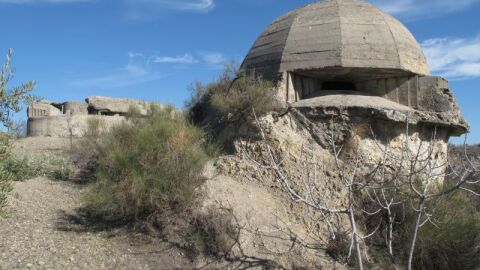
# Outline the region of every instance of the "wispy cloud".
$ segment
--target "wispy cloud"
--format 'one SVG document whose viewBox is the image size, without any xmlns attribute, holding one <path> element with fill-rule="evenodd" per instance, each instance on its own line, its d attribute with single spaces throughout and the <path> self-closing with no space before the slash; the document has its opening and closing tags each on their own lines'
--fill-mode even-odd
<svg viewBox="0 0 480 270">
<path fill-rule="evenodd" d="M 464 10 L 472 6 L 472 5 L 480 3 L 480 0 L 420 0 L 368 0 L 372 3 L 392 14 L 403 18 L 412 19 L 418 19 L 428 17 L 432 17 L 454 12 Z"/>
<path fill-rule="evenodd" d="M 446 38 L 430 39 L 421 43 L 430 66 L 432 73 L 440 75 L 452 79 L 462 79 L 476 77 L 480 77 L 480 36 L 478 37 L 469 39 L 455 38 Z"/>
<path fill-rule="evenodd" d="M 102 76 L 86 78 L 77 79 L 72 82 L 72 86 L 80 88 L 89 88 L 93 87 L 98 88 L 115 88 L 136 85 L 160 79 L 164 77 L 165 75 L 150 68 L 143 54 L 132 52 L 128 54 L 129 61 L 126 65 L 109 73 Z"/>
<path fill-rule="evenodd" d="M 49 4 L 57 4 L 70 3 L 89 2 L 94 2 L 94 0 L 0 0 L 0 4 L 42 4 L 40 3 Z"/>
<path fill-rule="evenodd" d="M 214 52 L 196 53 L 196 57 L 189 53 L 178 56 L 167 56 L 147 55 L 136 52 L 128 52 L 128 63 L 121 67 L 106 73 L 100 76 L 92 76 L 80 78 L 71 81 L 71 85 L 78 88 L 115 88 L 141 84 L 158 80 L 171 75 L 171 66 L 192 65 L 199 65 L 202 67 L 219 67 L 224 65 L 226 61 L 226 57 L 222 53 Z"/>
<path fill-rule="evenodd" d="M 153 7 L 157 7 L 167 9 L 181 10 L 192 11 L 198 11 L 203 12 L 208 11 L 214 8 L 215 4 L 213 0 L 127 0 L 133 3 L 138 4 L 149 5 Z"/>
<path fill-rule="evenodd" d="M 200 52 L 193 55 L 189 53 L 185 53 L 184 55 L 178 56 L 156 56 L 150 57 L 150 62 L 160 64 L 171 64 L 186 65 L 201 64 L 209 66 L 223 66 L 226 62 L 226 57 L 222 53 L 218 52 Z"/>
<path fill-rule="evenodd" d="M 190 54 L 186 54 L 182 56 L 177 56 L 173 57 L 169 56 L 155 57 L 153 58 L 152 62 L 156 63 L 160 63 L 165 64 L 165 63 L 170 64 L 193 64 L 198 63 L 198 60 L 197 60 L 192 56 Z"/>
<path fill-rule="evenodd" d="M 222 65 L 222 66 L 226 63 L 226 59 L 224 55 L 222 53 L 216 52 L 206 52 L 201 54 L 203 61 L 207 64 L 215 66 L 219 66 Z"/>
<path fill-rule="evenodd" d="M 214 0 L 121 0 L 125 5 L 127 18 L 131 20 L 149 20 L 154 19 L 160 17 L 165 14 L 173 12 L 186 12 L 205 13 L 211 11 L 215 6 Z"/>
</svg>

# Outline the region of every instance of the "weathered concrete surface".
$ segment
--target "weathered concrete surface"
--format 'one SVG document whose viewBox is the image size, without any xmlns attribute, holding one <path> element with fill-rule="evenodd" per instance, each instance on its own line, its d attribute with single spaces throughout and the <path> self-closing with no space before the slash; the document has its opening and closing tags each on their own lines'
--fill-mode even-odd
<svg viewBox="0 0 480 270">
<path fill-rule="evenodd" d="M 416 110 L 380 97 L 360 95 L 352 95 L 338 94 L 336 95 L 329 95 L 308 99 L 302 100 L 291 105 L 306 116 L 316 122 L 320 122 L 329 121 L 333 117 L 339 120 L 350 122 L 359 122 L 372 123 L 379 120 L 406 125 L 407 121 L 413 127 L 417 128 L 426 127 L 434 131 L 435 127 L 447 130 L 449 136 L 459 136 L 467 132 L 470 127 L 459 112 L 455 111 L 439 112 L 429 112 Z"/>
<path fill-rule="evenodd" d="M 355 91 L 321 91 L 317 97 L 313 97 L 301 100 L 291 105 L 294 107 L 335 107 L 340 108 L 357 107 L 381 110 L 384 109 L 394 110 L 404 112 L 411 112 L 413 110 L 407 106 L 402 105 L 384 98 Z"/>
<path fill-rule="evenodd" d="M 64 114 L 71 115 L 87 115 L 88 113 L 88 105 L 82 102 L 66 102 L 62 105 L 64 105 Z"/>
<path fill-rule="evenodd" d="M 30 104 L 27 110 L 27 113 L 28 117 L 37 117 L 60 115 L 62 114 L 62 111 L 58 108 L 52 105 L 51 102 L 45 101 L 41 101 Z"/>
<path fill-rule="evenodd" d="M 116 98 L 97 96 L 92 96 L 85 99 L 88 104 L 89 110 L 94 111 L 106 113 L 119 114 L 126 114 L 131 108 L 135 108 L 139 110 L 141 114 L 146 115 L 150 109 L 150 103 L 148 102 L 136 100 Z"/>
<path fill-rule="evenodd" d="M 243 62 L 242 69 L 259 73 L 268 78 L 276 78 L 282 71 L 308 70 L 334 68 L 330 73 L 343 72 L 342 68 L 368 68 L 378 70 L 370 75 L 378 76 L 384 72 L 390 75 L 394 73 L 403 74 L 413 73 L 423 75 L 429 75 L 429 70 L 425 57 L 419 45 L 407 28 L 397 20 L 369 3 L 353 0 L 327 0 L 305 6 L 291 12 L 273 22 L 257 40 Z"/>
<path fill-rule="evenodd" d="M 372 5 L 362 1 L 352 0 L 325 0 L 297 9 L 274 21 L 257 40 L 241 65 L 244 71 L 259 74 L 277 83 L 277 96 L 288 104 L 301 108 L 304 113 L 315 115 L 333 111 L 340 115 L 346 115 L 351 118 L 360 118 L 389 120 L 397 123 L 409 121 L 412 125 L 427 125 L 431 128 L 438 127 L 447 128 L 451 135 L 461 135 L 468 131 L 469 127 L 445 79 L 428 75 L 429 71 L 425 57 L 420 46 L 408 29 L 400 22 Z M 331 91 L 329 90 L 343 90 L 356 91 L 353 96 Z"/>
<path fill-rule="evenodd" d="M 107 129 L 125 122 L 126 118 L 122 116 L 112 116 L 90 115 L 82 115 L 75 114 L 71 115 L 62 115 L 42 117 L 30 118 L 28 120 L 27 136 L 36 136 L 61 137 L 65 138 L 70 136 L 75 137 L 82 137 L 87 129 L 88 129 L 89 121 L 94 120 L 98 120 L 101 122 L 102 128 Z"/>
<path fill-rule="evenodd" d="M 29 105 L 27 135 L 30 136 L 73 137 L 81 137 L 87 129 L 90 120 L 100 120 L 104 128 L 107 129 L 126 121 L 125 116 L 131 108 L 137 109 L 142 115 L 147 115 L 151 110 L 152 103 L 136 100 L 94 96 L 86 98 L 86 103 L 70 101 L 62 103 L 56 103 L 45 101 L 35 102 Z"/>
</svg>

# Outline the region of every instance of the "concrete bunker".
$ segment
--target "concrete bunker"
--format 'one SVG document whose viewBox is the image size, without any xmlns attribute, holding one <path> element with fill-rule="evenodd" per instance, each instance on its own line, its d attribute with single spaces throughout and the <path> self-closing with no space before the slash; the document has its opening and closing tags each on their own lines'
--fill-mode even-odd
<svg viewBox="0 0 480 270">
<path fill-rule="evenodd" d="M 131 108 L 138 110 L 141 114 L 146 115 L 151 109 L 153 103 L 137 100 L 95 96 L 86 98 L 85 102 L 68 101 L 60 103 L 45 101 L 35 102 L 29 105 L 28 109 L 27 136 L 39 136 L 68 137 L 72 136 L 77 137 L 83 136 L 88 127 L 90 120 L 95 119 L 101 121 L 103 128 L 107 129 L 124 122 L 127 114 Z"/>
<path fill-rule="evenodd" d="M 274 21 L 257 39 L 244 60 L 241 68 L 244 72 L 257 74 L 275 82 L 279 99 L 317 119 L 320 111 L 324 114 L 334 111 L 339 115 L 348 115 L 350 119 L 371 122 L 376 120 L 387 120 L 392 123 L 403 123 L 408 120 L 409 124 L 434 127 L 446 130 L 445 134 L 457 136 L 467 132 L 468 126 L 449 87 L 447 80 L 430 74 L 426 59 L 420 46 L 408 29 L 399 21 L 369 3 L 355 0 L 326 0 L 311 4 L 290 12 Z"/>
</svg>

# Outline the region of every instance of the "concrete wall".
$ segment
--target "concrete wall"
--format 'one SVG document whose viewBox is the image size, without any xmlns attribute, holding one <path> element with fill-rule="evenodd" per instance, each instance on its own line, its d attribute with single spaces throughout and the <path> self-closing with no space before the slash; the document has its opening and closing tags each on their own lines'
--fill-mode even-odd
<svg viewBox="0 0 480 270">
<path fill-rule="evenodd" d="M 71 137 L 69 136 L 79 137 L 83 136 L 88 127 L 89 120 L 99 119 L 103 128 L 108 130 L 110 128 L 125 122 L 127 118 L 120 116 L 110 116 L 88 115 L 80 115 L 61 115 L 44 117 L 30 118 L 28 120 L 28 132 L 27 136 L 40 136 L 63 137 Z"/>
<path fill-rule="evenodd" d="M 80 102 L 65 102 L 64 104 L 64 108 L 63 113 L 69 115 L 87 115 L 88 113 L 88 106 L 86 103 Z"/>
<path fill-rule="evenodd" d="M 353 81 L 358 92 L 362 94 L 378 96 L 421 111 L 434 112 L 446 112 L 456 110 L 454 107 L 456 103 L 455 99 L 449 88 L 448 81 L 440 77 L 430 76 L 416 76 L 404 77 L 384 78 L 380 79 L 361 81 L 357 82 Z M 291 103 L 317 95 L 321 95 L 323 80 L 318 78 L 310 77 L 288 72 L 285 72 L 283 76 L 283 82 L 279 84 L 278 90 L 281 99 Z"/>
<path fill-rule="evenodd" d="M 27 113 L 29 118 L 34 117 L 42 117 L 54 115 L 61 115 L 62 111 L 58 108 L 48 103 L 40 102 L 36 102 L 31 104 L 30 104 L 27 110 Z"/>
</svg>

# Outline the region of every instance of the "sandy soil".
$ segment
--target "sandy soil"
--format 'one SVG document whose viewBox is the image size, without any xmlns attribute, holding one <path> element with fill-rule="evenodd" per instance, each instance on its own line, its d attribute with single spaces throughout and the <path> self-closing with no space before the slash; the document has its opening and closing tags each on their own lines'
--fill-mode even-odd
<svg viewBox="0 0 480 270">
<path fill-rule="evenodd" d="M 84 226 L 78 216 L 79 198 L 85 187 L 68 182 L 61 182 L 43 178 L 37 178 L 22 182 L 16 182 L 10 197 L 7 216 L 0 218 L 0 269 L 171 269 L 188 268 L 191 264 L 180 250 L 158 240 L 140 235 L 134 235 L 121 230 L 97 231 Z M 20 156 L 25 155 L 29 156 L 49 154 L 60 155 L 70 143 L 67 141 L 49 138 L 29 138 L 20 140 L 15 143 L 15 153 Z"/>
</svg>

